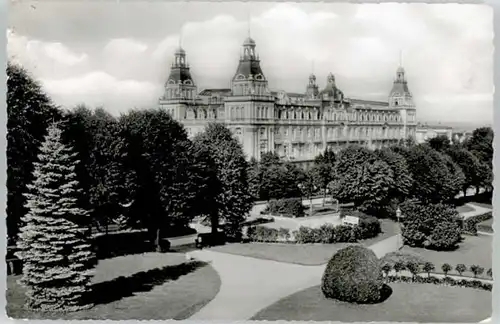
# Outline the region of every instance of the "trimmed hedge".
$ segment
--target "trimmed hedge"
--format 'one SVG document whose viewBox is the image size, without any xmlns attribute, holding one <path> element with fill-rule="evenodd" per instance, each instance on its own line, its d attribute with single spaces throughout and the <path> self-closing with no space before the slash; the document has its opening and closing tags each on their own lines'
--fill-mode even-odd
<svg viewBox="0 0 500 324">
<path fill-rule="evenodd" d="M 261 226 L 252 226 L 248 227 L 247 234 L 249 240 L 256 242 L 264 242 L 268 243 L 273 242 L 287 242 L 290 238 L 290 232 L 287 228 L 282 228 L 278 229 Z"/>
<path fill-rule="evenodd" d="M 439 285 L 450 286 L 456 286 L 466 288 L 471 288 L 484 290 L 488 291 L 492 291 L 492 283 L 484 283 L 479 280 L 469 280 L 463 279 L 457 280 L 453 278 L 449 277 L 439 278 L 433 276 L 425 277 L 417 275 L 412 277 L 404 276 L 400 276 L 390 275 L 385 277 L 387 282 L 419 283 L 427 283 Z"/>
<path fill-rule="evenodd" d="M 374 217 L 367 215 L 360 216 L 360 222 L 357 226 L 339 225 L 335 226 L 331 224 L 325 224 L 317 228 L 301 226 L 298 230 L 291 232 L 285 228 L 275 229 L 262 226 L 252 226 L 248 228 L 247 234 L 249 241 L 262 242 L 294 242 L 299 244 L 316 243 L 322 243 L 326 244 L 337 243 L 354 243 L 361 240 L 375 237 L 382 232 L 379 220 Z"/>
<path fill-rule="evenodd" d="M 492 212 L 487 212 L 487 213 L 471 217 L 467 219 L 463 222 L 463 232 L 467 234 L 473 235 L 477 235 L 477 225 L 482 222 L 490 219 L 493 217 Z"/>
<path fill-rule="evenodd" d="M 325 297 L 352 303 L 358 303 L 362 304 L 379 302 L 382 298 L 382 289 L 384 285 L 383 275 L 379 260 L 373 251 L 367 248 L 359 246 L 350 246 L 337 251 L 329 261 L 322 278 L 321 289 Z"/>
<path fill-rule="evenodd" d="M 300 217 L 304 216 L 305 212 L 305 208 L 302 202 L 302 198 L 284 198 L 286 199 L 271 200 L 264 211 L 264 213 L 268 213 L 272 215 L 278 216 L 289 217 Z"/>
</svg>

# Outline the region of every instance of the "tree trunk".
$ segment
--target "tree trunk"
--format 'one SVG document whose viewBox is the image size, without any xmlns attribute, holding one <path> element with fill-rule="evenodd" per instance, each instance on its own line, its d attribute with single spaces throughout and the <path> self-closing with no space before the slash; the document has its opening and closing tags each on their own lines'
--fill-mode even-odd
<svg viewBox="0 0 500 324">
<path fill-rule="evenodd" d="M 215 235 L 218 233 L 218 212 L 212 212 L 210 216 L 211 224 L 211 232 L 214 236 Z"/>
<path fill-rule="evenodd" d="M 155 238 L 155 244 L 156 252 L 162 252 L 161 243 L 160 228 L 158 228 L 156 229 Z"/>
<path fill-rule="evenodd" d="M 324 207 L 325 206 L 326 192 L 327 187 L 325 187 L 324 190 L 323 198 L 322 207 Z"/>
</svg>

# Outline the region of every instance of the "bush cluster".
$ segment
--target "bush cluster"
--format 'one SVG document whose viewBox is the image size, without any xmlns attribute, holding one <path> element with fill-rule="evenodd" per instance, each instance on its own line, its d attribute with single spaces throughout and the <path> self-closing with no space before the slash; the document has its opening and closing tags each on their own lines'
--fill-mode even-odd
<svg viewBox="0 0 500 324">
<path fill-rule="evenodd" d="M 382 271 L 380 266 L 380 262 L 373 251 L 361 246 L 350 246 L 335 253 L 328 263 L 322 278 L 321 289 L 325 297 L 353 303 L 374 303 L 380 301 L 382 297 L 382 289 L 384 284 Z"/>
<path fill-rule="evenodd" d="M 262 242 L 288 242 L 292 241 L 299 244 L 316 243 L 322 243 L 326 244 L 337 243 L 353 243 L 365 239 L 372 238 L 381 233 L 381 228 L 379 220 L 369 215 L 360 216 L 360 223 L 356 226 L 339 225 L 335 226 L 331 224 L 325 224 L 317 228 L 301 226 L 298 230 L 291 232 L 287 229 L 283 228 L 278 229 L 259 226 L 252 226 L 248 228 L 247 234 L 249 241 Z"/>
<path fill-rule="evenodd" d="M 467 288 L 472 288 L 485 290 L 492 291 L 492 283 L 484 283 L 479 280 L 469 280 L 463 279 L 457 280 L 453 278 L 449 277 L 439 278 L 433 276 L 425 277 L 417 275 L 412 277 L 390 275 L 385 278 L 389 282 L 419 283 L 429 283 L 438 285 L 453 286 L 457 286 Z"/>
<path fill-rule="evenodd" d="M 438 250 L 449 250 L 455 248 L 461 239 L 460 220 L 458 213 L 453 206 L 442 204 L 422 204 L 408 201 L 401 205 L 401 210 L 404 215 L 402 237 L 403 235 L 404 243 L 412 247 L 421 247 L 430 248 Z"/>
<path fill-rule="evenodd" d="M 301 198 L 284 198 L 286 199 L 271 200 L 267 206 L 266 205 L 265 213 L 268 213 L 272 215 L 288 217 L 300 217 L 304 216 L 305 207 L 304 206 Z"/>
<path fill-rule="evenodd" d="M 465 220 L 463 224 L 463 232 L 467 234 L 473 235 L 477 235 L 477 225 L 482 222 L 492 218 L 492 212 L 487 212 L 487 213 L 471 217 Z"/>
<path fill-rule="evenodd" d="M 252 226 L 248 227 L 247 234 L 249 240 L 256 242 L 264 242 L 268 243 L 275 242 L 288 242 L 290 239 L 290 230 L 286 228 L 280 228 L 278 229 L 261 226 Z"/>
</svg>

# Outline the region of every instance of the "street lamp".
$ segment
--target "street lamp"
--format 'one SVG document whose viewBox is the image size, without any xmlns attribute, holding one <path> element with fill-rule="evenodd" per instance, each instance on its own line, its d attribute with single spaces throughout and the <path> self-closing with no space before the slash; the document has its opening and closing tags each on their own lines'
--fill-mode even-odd
<svg viewBox="0 0 500 324">
<path fill-rule="evenodd" d="M 400 221 L 401 218 L 403 218 L 402 212 L 401 211 L 399 207 L 398 207 L 396 211 L 396 214 L 398 226 L 400 231 L 399 232 L 399 236 L 401 240 L 401 246 L 402 244 L 402 225 Z"/>
</svg>

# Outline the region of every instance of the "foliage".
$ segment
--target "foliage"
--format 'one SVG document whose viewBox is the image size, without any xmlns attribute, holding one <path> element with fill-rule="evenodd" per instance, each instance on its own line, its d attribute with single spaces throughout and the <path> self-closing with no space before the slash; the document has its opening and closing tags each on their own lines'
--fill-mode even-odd
<svg viewBox="0 0 500 324">
<path fill-rule="evenodd" d="M 326 192 L 330 183 L 334 180 L 334 169 L 336 157 L 334 152 L 330 149 L 326 149 L 324 153 L 319 154 L 314 161 L 314 166 L 311 172 L 313 174 L 314 182 L 316 186 L 323 189 L 324 195 L 326 198 Z"/>
<path fill-rule="evenodd" d="M 62 143 L 60 129 L 53 125 L 48 128 L 48 133 L 40 149 L 39 162 L 34 162 L 34 181 L 28 186 L 27 201 L 26 206 L 28 210 L 27 214 L 23 216 L 24 227 L 22 227 L 17 245 L 19 249 L 17 256 L 23 261 L 23 275 L 21 282 L 27 287 L 27 307 L 34 310 L 51 311 L 73 311 L 90 306 L 88 296 L 91 274 L 91 270 L 95 264 L 91 245 L 88 241 L 89 220 L 88 212 L 78 207 L 76 195 L 78 188 L 75 171 L 76 155 Z"/>
<path fill-rule="evenodd" d="M 422 277 L 417 275 L 411 278 L 403 276 L 393 276 L 389 275 L 386 279 L 390 282 L 404 282 L 419 283 L 423 284 L 425 283 L 430 284 L 451 286 L 455 286 L 467 288 L 471 288 L 489 291 L 492 291 L 492 283 L 484 283 L 478 280 L 465 280 L 467 279 L 456 280 L 450 277 L 439 278 L 434 276 Z"/>
<path fill-rule="evenodd" d="M 426 140 L 426 143 L 433 149 L 440 152 L 444 152 L 448 150 L 450 146 L 450 142 L 449 138 L 445 135 L 439 135 L 437 136 Z"/>
<path fill-rule="evenodd" d="M 450 264 L 446 263 L 444 263 L 441 267 L 442 270 L 445 275 L 446 277 L 448 273 L 448 272 L 452 270 L 452 268 Z"/>
<path fill-rule="evenodd" d="M 395 262 L 393 267 L 396 273 L 398 273 L 406 269 L 405 263 L 402 263 L 404 262 L 398 260 L 398 261 Z"/>
<path fill-rule="evenodd" d="M 374 151 L 379 159 L 387 163 L 393 173 L 394 180 L 393 185 L 390 189 L 388 196 L 392 198 L 393 203 L 401 203 L 409 194 L 413 184 L 413 179 L 405 159 L 404 156 L 388 148 Z M 391 209 L 385 209 L 385 215 L 394 217 L 395 212 L 395 208 Z"/>
<path fill-rule="evenodd" d="M 406 161 L 413 178 L 413 185 L 411 191 L 411 196 L 416 198 L 425 203 L 434 203 L 451 201 L 461 189 L 461 187 L 453 187 L 457 184 L 458 170 L 456 170 L 457 174 L 453 174 L 455 167 L 449 162 L 445 156 L 426 145 L 417 145 L 408 149 L 405 155 Z"/>
<path fill-rule="evenodd" d="M 204 132 L 198 134 L 194 139 L 195 146 L 206 148 L 210 155 L 214 163 L 216 174 L 214 181 L 218 182 L 218 189 L 211 198 L 215 200 L 214 205 L 217 209 L 218 218 L 224 221 L 224 229 L 226 234 L 229 239 L 238 240 L 241 238 L 241 224 L 252 207 L 252 197 L 249 191 L 248 174 L 248 167 L 243 150 L 240 144 L 228 128 L 221 124 L 215 123 L 207 125 Z"/>
<path fill-rule="evenodd" d="M 353 303 L 373 303 L 377 302 L 382 298 L 381 293 L 383 286 L 383 276 L 381 266 L 374 252 L 369 249 L 359 246 L 350 246 L 340 250 L 335 253 L 328 263 L 322 278 L 321 289 L 325 297 Z"/>
<path fill-rule="evenodd" d="M 484 268 L 477 265 L 471 265 L 469 270 L 470 270 L 471 273 L 473 273 L 474 277 L 475 278 L 480 275 L 484 272 Z"/>
<path fill-rule="evenodd" d="M 467 267 L 463 264 L 457 264 L 455 268 L 455 272 L 456 270 L 461 276 L 463 273 L 463 272 L 467 271 Z"/>
<path fill-rule="evenodd" d="M 477 225 L 482 222 L 491 219 L 493 216 L 492 212 L 487 212 L 487 213 L 470 217 L 466 219 L 463 223 L 463 231 L 468 234 L 477 235 Z"/>
<path fill-rule="evenodd" d="M 428 237 L 429 242 L 429 246 L 439 250 L 444 250 L 449 249 L 455 247 L 457 243 L 461 241 L 461 230 L 456 222 L 447 222 L 443 223 L 438 223 L 431 233 Z"/>
<path fill-rule="evenodd" d="M 434 264 L 430 262 L 425 262 L 425 264 L 423 266 L 423 271 L 427 272 L 428 276 L 430 276 L 430 272 L 431 272 L 436 269 L 435 268 Z"/>
<path fill-rule="evenodd" d="M 419 264 L 419 265 L 423 265 L 425 261 L 423 259 L 420 255 L 407 252 L 397 251 L 392 252 L 388 253 L 381 258 L 381 262 L 384 264 L 388 264 L 392 267 L 398 261 L 404 264 L 408 264 L 409 262 L 413 262 Z"/>
<path fill-rule="evenodd" d="M 269 201 L 265 211 L 271 214 L 276 216 L 295 217 L 300 217 L 304 216 L 304 212 L 305 208 L 300 198 L 284 198 L 286 199 L 273 200 Z"/>
<path fill-rule="evenodd" d="M 295 165 L 288 162 L 284 162 L 280 160 L 279 156 L 275 153 L 268 152 L 263 155 L 259 164 L 259 173 L 258 178 L 260 179 L 259 192 L 259 198 L 264 200 L 299 197 L 301 194 L 300 190 L 298 186 L 303 176 L 302 171 Z"/>
<path fill-rule="evenodd" d="M 408 261 L 405 266 L 408 271 L 413 275 L 411 276 L 415 276 L 419 273 L 420 269 L 420 265 L 416 262 L 412 261 Z"/>
<path fill-rule="evenodd" d="M 462 189 L 464 193 L 468 190 L 467 189 L 473 186 L 481 186 L 485 180 L 481 176 L 481 168 L 482 166 L 480 161 L 473 153 L 466 149 L 461 147 L 452 147 L 446 152 L 459 167 L 460 167 L 464 174 L 464 179 Z"/>
<path fill-rule="evenodd" d="M 402 234 L 405 244 L 414 247 L 428 247 L 438 249 L 450 249 L 456 246 L 460 239 L 460 230 L 458 226 L 459 220 L 459 216 L 457 210 L 452 206 L 441 204 L 420 204 L 415 202 L 407 201 L 401 205 L 401 211 L 404 216 Z"/>
<path fill-rule="evenodd" d="M 480 161 L 487 164 L 491 167 L 493 156 L 493 141 L 494 133 L 492 127 L 483 127 L 474 130 L 471 137 L 465 144 L 468 150 L 478 157 Z"/>
<path fill-rule="evenodd" d="M 81 205 L 91 211 L 91 215 L 96 224 L 105 226 L 123 216 L 126 212 L 122 206 L 130 201 L 136 189 L 135 184 L 135 174 L 132 169 L 128 168 L 128 149 L 125 143 L 121 128 L 118 120 L 101 108 L 92 111 L 84 106 L 80 106 L 73 110 L 65 113 L 64 120 L 64 136 L 67 142 L 75 149 L 81 161 L 76 170 L 78 180 L 85 194 L 80 197 Z M 126 223 L 130 224 L 127 216 Z"/>
<path fill-rule="evenodd" d="M 249 162 L 248 166 L 248 170 L 247 172 L 248 174 L 249 192 L 253 199 L 254 200 L 258 200 L 260 197 L 260 185 L 262 180 L 259 165 L 255 158 L 252 157 Z"/>
<path fill-rule="evenodd" d="M 8 61 L 7 68 L 7 142 L 7 149 L 6 153 L 7 161 L 7 234 L 9 238 L 15 240 L 20 226 L 22 226 L 21 218 L 28 212 L 25 207 L 26 199 L 23 194 L 26 187 L 33 179 L 33 162 L 37 161 L 38 149 L 44 138 L 46 130 L 50 123 L 60 119 L 60 112 L 52 103 L 41 87 L 24 68 Z"/>
<path fill-rule="evenodd" d="M 369 212 L 377 209 L 386 204 L 389 198 L 389 193 L 394 184 L 393 172 L 387 163 L 377 159 L 376 155 L 371 151 L 365 148 L 356 146 L 350 146 L 339 153 L 335 166 L 335 171 L 336 177 L 332 185 L 332 194 L 342 202 L 353 202 L 357 206 L 362 206 L 363 209 Z"/>
<path fill-rule="evenodd" d="M 493 277 L 492 268 L 489 268 L 487 271 L 486 275 L 487 273 L 487 277 L 488 276 L 492 278 Z"/>
<path fill-rule="evenodd" d="M 133 201 L 130 214 L 137 215 L 142 226 L 148 229 L 157 249 L 161 251 L 161 237 L 168 227 L 186 225 L 198 212 L 196 204 L 199 197 L 199 191 L 204 189 L 204 183 L 200 183 L 198 174 L 203 166 L 195 165 L 195 157 L 192 151 L 192 146 L 182 125 L 173 119 L 166 111 L 158 109 L 131 111 L 127 114 L 121 116 L 120 121 L 123 132 L 124 140 L 128 148 L 128 161 L 133 172 L 137 175 L 134 192 L 132 197 Z"/>
</svg>

